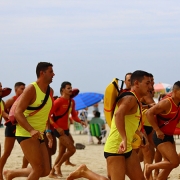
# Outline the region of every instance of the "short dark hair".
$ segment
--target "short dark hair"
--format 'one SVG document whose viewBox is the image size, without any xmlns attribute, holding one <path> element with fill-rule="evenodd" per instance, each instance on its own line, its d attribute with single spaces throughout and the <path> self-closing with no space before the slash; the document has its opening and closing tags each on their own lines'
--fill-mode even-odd
<svg viewBox="0 0 180 180">
<path fill-rule="evenodd" d="M 173 88 L 174 89 L 180 89 L 180 81 L 178 81 L 174 83 Z"/>
<path fill-rule="evenodd" d="M 127 74 L 126 72 L 125 79 L 126 81 L 126 76 L 128 75 L 132 75 L 131 71 L 130 73 L 129 71 Z"/>
<path fill-rule="evenodd" d="M 95 112 L 95 117 L 100 117 L 100 114 L 102 114 L 98 111 Z"/>
<path fill-rule="evenodd" d="M 60 92 L 62 92 L 62 88 L 63 89 L 67 86 L 65 85 L 70 85 L 71 87 L 71 83 L 67 81 L 63 81 L 65 82 L 62 82 L 60 89 Z"/>
<path fill-rule="evenodd" d="M 45 71 L 49 68 L 48 67 L 52 66 L 50 67 L 54 66 L 50 63 L 48 62 L 39 62 L 37 65 L 36 70 L 36 74 L 38 79 L 40 75 L 40 71 Z"/>
<path fill-rule="evenodd" d="M 25 83 L 21 82 L 16 82 L 14 86 L 14 88 L 20 87 L 21 86 L 25 86 Z"/>
<path fill-rule="evenodd" d="M 145 71 L 139 70 L 137 70 L 133 72 L 131 76 L 131 85 L 133 85 L 136 80 L 140 82 L 143 80 L 144 76 L 145 76 L 149 77 L 149 73 Z"/>
<path fill-rule="evenodd" d="M 149 73 L 149 77 L 153 78 L 154 77 L 153 74 Z"/>
</svg>

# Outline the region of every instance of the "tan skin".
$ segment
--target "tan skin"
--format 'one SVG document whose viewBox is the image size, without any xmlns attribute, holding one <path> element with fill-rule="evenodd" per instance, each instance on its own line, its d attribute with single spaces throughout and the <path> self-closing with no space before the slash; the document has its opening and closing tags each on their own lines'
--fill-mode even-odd
<svg viewBox="0 0 180 180">
<path fill-rule="evenodd" d="M 179 160 L 178 155 L 175 148 L 175 145 L 170 142 L 166 142 L 159 144 L 157 147 L 158 150 L 161 154 L 164 159 L 165 160 L 154 164 L 146 164 L 145 167 L 145 173 L 144 173 L 147 180 L 149 180 L 149 176 L 152 171 L 152 170 L 157 169 L 162 169 L 162 170 L 158 175 L 156 179 L 158 180 L 162 180 L 167 179 L 168 176 L 172 169 L 178 166 L 179 164 Z M 157 136 L 159 139 L 163 139 L 164 138 L 164 134 L 160 129 L 154 116 L 158 114 L 165 114 L 169 113 L 171 107 L 171 103 L 166 99 L 161 101 L 150 109 L 148 110 L 146 114 L 149 121 L 155 131 Z M 180 90 L 173 90 L 172 98 L 177 106 L 180 101 Z"/>
<path fill-rule="evenodd" d="M 127 74 L 124 82 L 126 86 L 126 89 L 131 89 L 131 75 L 129 73 L 128 76 Z"/>
<path fill-rule="evenodd" d="M 7 160 L 11 153 L 12 149 L 13 149 L 16 138 L 14 137 L 5 137 L 4 144 L 4 152 L 2 156 L 1 155 L 0 164 L 0 180 L 3 180 L 3 178 L 2 174 L 3 168 Z M 9 112 L 14 102 L 14 98 L 13 97 L 9 99 L 5 102 L 5 107 L 7 112 Z M 17 97 L 20 96 L 25 88 L 25 86 L 23 85 L 20 86 L 15 88 L 15 92 Z M 28 163 L 26 159 L 24 158 L 23 164 L 26 163 Z"/>
<path fill-rule="evenodd" d="M 50 168 L 49 162 L 48 158 L 49 158 L 46 146 L 44 142 L 40 144 L 39 139 L 41 139 L 44 132 L 40 132 L 32 127 L 28 122 L 25 117 L 23 113 L 29 105 L 33 104 L 36 98 L 36 92 L 34 86 L 30 84 L 24 91 L 22 95 L 20 100 L 18 102 L 15 113 L 15 117 L 19 124 L 26 130 L 30 133 L 31 137 L 31 138 L 24 140 L 20 143 L 20 145 L 26 158 L 31 165 L 31 167 L 22 169 L 11 170 L 4 172 L 4 177 L 5 175 L 6 180 L 10 180 L 16 177 L 27 177 L 28 180 L 37 180 L 41 177 L 47 176 L 49 174 Z M 42 92 L 46 93 L 47 88 L 48 86 L 52 81 L 54 74 L 53 70 L 51 66 L 50 65 L 46 71 L 40 71 L 40 75 L 36 81 L 38 85 Z M 52 137 L 50 133 L 47 133 L 47 137 L 49 142 L 49 146 L 52 147 Z M 53 94 L 53 90 L 51 89 L 51 90 Z"/>
<path fill-rule="evenodd" d="M 153 132 L 153 130 L 150 134 L 146 135 L 148 139 L 149 145 L 150 146 L 145 146 L 142 148 L 140 148 L 138 154 L 141 159 L 141 155 L 143 160 L 144 160 L 144 164 L 148 163 L 152 163 L 154 159 L 155 150 L 154 149 L 154 144 L 152 138 Z M 151 89 L 151 93 L 150 91 L 145 97 L 144 95 L 141 99 L 141 102 L 145 103 L 146 104 L 148 105 L 142 105 L 143 108 L 148 109 L 151 107 L 153 107 L 155 104 L 155 102 L 153 98 L 154 97 L 153 88 L 154 83 L 154 79 L 152 77 L 150 78 L 152 87 Z M 151 180 L 152 180 L 152 174 L 151 176 Z"/>
<path fill-rule="evenodd" d="M 2 113 L 2 117 L 6 119 L 8 119 L 8 115 L 4 110 Z M 2 94 L 2 85 L 0 81 L 0 97 Z M 3 101 L 3 103 L 4 103 L 4 102 Z"/>
<path fill-rule="evenodd" d="M 0 167 L 1 169 L 0 169 L 0 180 L 3 180 L 3 176 L 2 176 L 2 169 L 4 168 L 2 167 L 2 160 L 3 160 L 2 158 L 3 158 L 3 156 L 4 154 L 2 156 L 0 160 Z M 2 112 L 2 116 L 4 119 L 8 119 L 8 114 L 5 111 Z M 2 84 L 0 83 L 0 96 L 2 95 Z M 7 146 L 7 143 L 5 143 L 5 145 L 4 145 L 4 152 Z M 6 110 L 6 108 L 5 105 L 3 101 L 4 106 Z M 6 163 L 4 162 L 4 164 Z M 1 167 L 2 167 L 2 168 Z"/>
<path fill-rule="evenodd" d="M 137 155 L 135 151 L 132 151 L 132 153 L 130 157 L 126 159 L 122 156 L 110 156 L 107 158 L 107 162 L 108 178 L 99 175 L 95 173 L 90 170 L 84 165 L 82 165 L 75 171 L 68 176 L 67 180 L 71 180 L 76 179 L 82 177 L 92 180 L 105 180 L 109 179 L 114 180 L 124 180 L 125 178 L 125 174 L 132 180 L 144 180 L 144 177 L 141 169 L 139 160 Z M 119 146 L 119 153 L 123 153 L 126 151 L 127 147 L 127 140 L 124 120 L 125 122 L 125 116 L 130 114 L 134 114 L 137 110 L 138 107 L 137 100 L 134 96 L 126 96 L 120 100 L 118 104 L 118 109 L 115 115 L 115 122 L 118 130 L 122 138 L 122 140 Z M 132 85 L 132 90 L 135 91 L 136 95 L 140 98 L 144 96 L 148 93 L 150 86 L 150 82 L 149 77 L 144 77 L 143 81 L 141 82 L 135 81 L 133 87 Z"/>
<path fill-rule="evenodd" d="M 58 176 L 62 177 L 61 166 L 63 163 L 68 161 L 69 163 L 69 158 L 76 152 L 76 148 L 75 148 L 73 139 L 71 135 L 69 136 L 68 136 L 64 134 L 64 130 L 61 128 L 56 128 L 56 129 L 59 133 L 61 136 L 59 138 L 59 153 L 56 159 L 53 167 L 49 175 L 49 177 L 53 178 L 57 178 L 57 176 Z M 70 97 L 72 94 L 72 87 L 70 85 L 66 85 L 66 87 L 62 89 L 62 93 L 61 91 L 62 97 L 63 97 L 67 99 L 70 99 Z M 82 125 L 86 125 L 85 122 L 81 122 Z M 55 170 L 56 172 L 58 174 L 55 174 Z"/>
<path fill-rule="evenodd" d="M 125 176 L 125 173 L 131 180 L 135 180 L 137 179 L 142 180 L 144 179 L 139 160 L 137 154 L 133 151 L 130 157 L 126 159 L 125 158 L 121 156 L 117 156 L 115 157 L 111 156 L 107 158 L 108 175 L 110 179 L 117 180 L 123 180 Z M 120 144 L 119 149 L 119 153 L 122 153 L 126 151 L 127 147 L 127 140 L 125 128 L 125 115 L 134 114 L 137 110 L 138 106 L 136 98 L 133 96 L 127 96 L 127 98 L 125 97 L 119 102 L 118 107 L 117 113 L 115 115 L 115 120 L 116 126 L 122 138 L 122 142 Z M 135 81 L 133 86 L 131 88 L 136 94 L 139 99 L 144 96 L 149 92 L 150 86 L 150 81 L 149 77 L 144 77 L 143 81 L 141 82 Z M 132 167 L 137 167 L 133 170 L 132 172 Z M 117 163 L 119 164 L 117 169 Z"/>
</svg>

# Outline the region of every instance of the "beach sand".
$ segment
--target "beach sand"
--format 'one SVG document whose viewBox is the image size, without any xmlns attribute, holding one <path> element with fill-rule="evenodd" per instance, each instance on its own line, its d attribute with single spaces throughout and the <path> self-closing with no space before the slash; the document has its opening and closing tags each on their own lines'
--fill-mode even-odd
<svg viewBox="0 0 180 180">
<path fill-rule="evenodd" d="M 87 146 L 82 150 L 77 150 L 75 154 L 71 157 L 71 162 L 76 164 L 76 166 L 75 167 L 67 166 L 63 164 L 62 169 L 63 177 L 58 179 L 65 180 L 69 173 L 75 170 L 78 166 L 82 164 L 86 164 L 90 169 L 99 174 L 106 176 L 106 161 L 103 155 L 103 151 L 104 145 L 99 145 L 95 144 L 91 145 L 88 145 L 88 135 L 84 135 L 82 134 L 80 135 L 78 131 L 74 131 L 73 125 L 72 124 L 70 130 L 76 144 L 77 143 L 81 143 Z M 6 164 L 4 168 L 4 170 L 9 169 L 14 169 L 21 168 L 23 154 L 19 145 L 16 141 L 15 145 L 10 157 L 8 159 Z M 180 166 L 171 172 L 169 180 L 175 180 L 179 179 L 180 170 Z M 5 128 L 0 128 L 0 140 L 2 152 L 3 152 L 3 150 L 4 132 Z M 180 140 L 176 138 L 177 146 L 177 152 L 180 152 Z M 39 179 L 43 180 L 52 180 L 52 178 L 45 177 Z M 52 156 L 52 161 L 54 162 L 56 155 L 56 154 Z M 25 178 L 16 178 L 14 179 L 23 180 L 27 178 Z M 95 143 L 97 143 L 97 139 L 93 138 Z M 106 130 L 109 130 L 108 126 Z M 79 178 L 82 180 L 85 178 Z M 129 180 L 129 178 L 126 178 L 126 180 Z"/>
</svg>

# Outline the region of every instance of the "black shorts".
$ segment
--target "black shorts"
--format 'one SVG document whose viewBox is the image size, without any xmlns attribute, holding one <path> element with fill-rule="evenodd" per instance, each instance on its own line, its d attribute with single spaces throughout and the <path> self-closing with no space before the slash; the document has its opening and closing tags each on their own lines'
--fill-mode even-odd
<svg viewBox="0 0 180 180">
<path fill-rule="evenodd" d="M 131 151 L 123 154 L 111 153 L 104 152 L 104 156 L 106 159 L 110 156 L 124 156 L 125 158 L 126 159 L 130 157 L 132 153 L 132 149 Z"/>
<path fill-rule="evenodd" d="M 55 137 L 59 138 L 61 136 L 55 128 L 53 132 L 53 133 Z M 64 130 L 64 132 L 68 137 L 70 133 L 69 132 L 69 128 L 68 130 Z"/>
<path fill-rule="evenodd" d="M 149 135 L 153 130 L 154 129 L 150 126 L 144 126 L 144 129 L 147 135 Z"/>
<path fill-rule="evenodd" d="M 16 138 L 19 144 L 24 140 L 31 138 L 32 137 L 28 137 L 16 136 Z M 41 139 L 39 139 L 39 142 L 42 143 L 44 142 L 44 138 L 43 140 Z"/>
<path fill-rule="evenodd" d="M 16 125 L 12 125 L 10 126 L 6 126 L 5 131 L 5 137 L 15 137 Z"/>
<path fill-rule="evenodd" d="M 163 140 L 158 138 L 156 134 L 156 132 L 154 132 L 153 135 L 153 141 L 156 147 L 160 144 L 166 142 L 172 142 L 170 143 L 174 144 L 174 139 L 173 135 L 166 135 L 166 133 Z"/>
</svg>

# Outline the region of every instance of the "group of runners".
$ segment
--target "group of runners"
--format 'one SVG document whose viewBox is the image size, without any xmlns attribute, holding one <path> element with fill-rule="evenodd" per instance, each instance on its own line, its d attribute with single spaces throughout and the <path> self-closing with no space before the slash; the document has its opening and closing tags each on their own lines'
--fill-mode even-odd
<svg viewBox="0 0 180 180">
<path fill-rule="evenodd" d="M 109 134 L 104 147 L 104 154 L 107 164 L 107 177 L 98 174 L 92 171 L 84 164 L 79 167 L 67 177 L 67 180 L 77 179 L 82 177 L 92 180 L 124 180 L 126 175 L 132 180 L 167 180 L 171 171 L 179 165 L 179 156 L 177 152 L 173 136 L 174 131 L 180 119 L 179 107 L 180 99 L 180 81 L 175 82 L 171 93 L 162 98 L 157 104 L 153 101 L 154 93 L 154 79 L 152 74 L 141 70 L 137 70 L 132 73 L 127 73 L 125 77 L 126 88 L 122 92 L 117 102 L 112 120 Z M 1 100 L 0 108 L 1 108 L 0 114 L 5 120 L 6 127 L 5 131 L 4 150 L 0 159 L 0 180 L 11 180 L 17 177 L 27 177 L 28 180 L 37 180 L 41 177 L 49 176 L 51 178 L 58 178 L 62 177 L 61 167 L 63 163 L 74 166 L 70 161 L 70 157 L 74 154 L 76 150 L 73 139 L 69 131 L 69 115 L 71 114 L 73 120 L 83 125 L 87 125 L 79 119 L 75 110 L 75 103 L 72 97 L 72 88 L 71 83 L 66 81 L 61 84 L 60 91 L 60 97 L 55 100 L 53 98 L 53 90 L 49 85 L 52 81 L 54 76 L 53 65 L 47 62 L 41 62 L 37 64 L 36 70 L 37 80 L 26 87 L 24 83 L 18 81 L 15 85 L 15 96 L 7 100 L 5 103 Z M 15 140 L 17 140 L 24 154 L 21 169 L 16 169 L 3 171 L 4 166 L 13 148 Z M 8 114 L 15 103 L 17 101 L 14 113 L 17 124 L 13 126 L 8 120 Z M 59 150 L 58 155 L 53 165 L 51 167 L 51 155 L 55 153 L 56 145 L 56 137 L 59 141 Z M 2 93 L 2 84 L 0 84 L 0 97 Z M 139 163 L 144 161 L 144 167 Z"/>
<path fill-rule="evenodd" d="M 176 151 L 176 145 L 173 137 L 175 129 L 180 119 L 179 109 L 180 97 L 180 81 L 175 82 L 173 86 L 172 92 L 166 95 L 157 103 L 154 102 L 154 79 L 152 74 L 139 70 L 132 73 L 126 73 L 125 80 L 126 87 L 122 92 L 116 105 L 114 115 L 112 119 L 109 136 L 108 137 L 104 149 L 104 157 L 106 158 L 107 166 L 107 177 L 98 174 L 89 169 L 84 163 L 68 176 L 67 180 L 77 179 L 82 177 L 91 180 L 124 180 L 126 175 L 132 180 L 167 180 L 171 171 L 179 165 L 179 155 Z M 144 162 L 144 166 L 142 168 L 140 162 Z"/>
<path fill-rule="evenodd" d="M 28 180 L 36 180 L 42 177 L 48 176 L 51 178 L 58 178 L 62 177 L 61 166 L 64 162 L 67 165 L 75 166 L 70 161 L 70 157 L 74 154 L 76 150 L 73 139 L 69 131 L 69 119 L 70 113 L 73 120 L 84 126 L 86 124 L 78 118 L 77 112 L 75 110 L 75 102 L 72 98 L 72 88 L 71 83 L 66 81 L 61 84 L 60 91 L 60 97 L 54 100 L 53 95 L 53 90 L 49 85 L 52 81 L 54 76 L 53 65 L 47 62 L 41 62 L 37 64 L 36 70 L 37 80 L 26 87 L 23 82 L 17 82 L 15 85 L 15 96 L 4 102 L 2 99 L 0 105 L 1 109 L 0 114 L 5 120 L 5 130 L 4 151 L 0 159 L 0 180 L 7 179 L 5 180 L 10 180 L 17 177 L 27 177 Z M 13 148 L 15 140 L 17 140 L 24 154 L 22 161 L 22 169 L 7 170 L 3 170 L 5 164 Z M 51 155 L 55 153 L 56 147 L 56 137 L 59 141 L 58 145 L 59 149 L 58 154 L 53 166 L 51 166 Z M 14 116 L 18 124 L 13 125 L 9 118 L 8 114 L 11 108 L 14 109 Z M 0 84 L 0 97 L 2 93 L 2 84 Z"/>
</svg>

